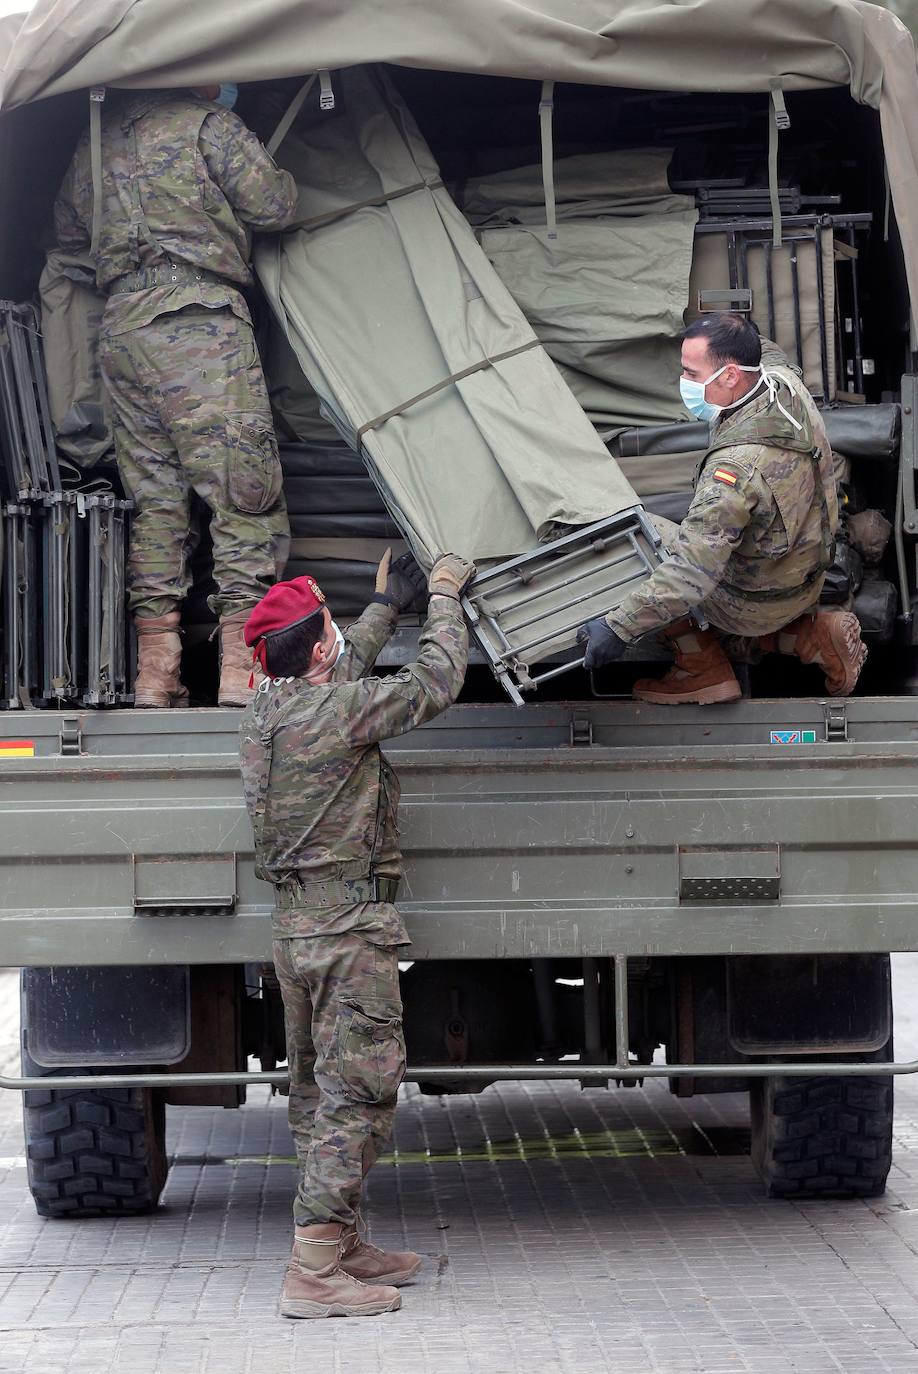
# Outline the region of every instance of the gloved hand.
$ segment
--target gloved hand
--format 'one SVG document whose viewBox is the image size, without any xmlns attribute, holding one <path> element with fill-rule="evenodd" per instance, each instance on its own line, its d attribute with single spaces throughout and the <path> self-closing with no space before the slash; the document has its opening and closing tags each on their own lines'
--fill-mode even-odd
<svg viewBox="0 0 918 1374">
<path fill-rule="evenodd" d="M 434 564 L 429 576 L 428 587 L 431 595 L 444 595 L 458 600 L 463 590 L 475 576 L 476 568 L 474 564 L 458 555 L 447 553 L 440 556 Z"/>
<path fill-rule="evenodd" d="M 389 575 L 392 556 L 392 550 L 390 546 L 386 550 L 379 563 L 376 574 L 375 581 L 375 594 L 385 594 Z"/>
<path fill-rule="evenodd" d="M 584 667 L 588 672 L 617 660 L 623 655 L 627 645 L 612 629 L 604 617 L 597 617 L 588 621 L 578 629 L 576 637 L 578 643 L 586 645 L 584 660 Z"/>
<path fill-rule="evenodd" d="M 391 566 L 384 590 L 381 597 L 401 613 L 409 609 L 419 600 L 426 596 L 427 588 L 427 578 L 412 554 L 406 551 Z"/>
</svg>

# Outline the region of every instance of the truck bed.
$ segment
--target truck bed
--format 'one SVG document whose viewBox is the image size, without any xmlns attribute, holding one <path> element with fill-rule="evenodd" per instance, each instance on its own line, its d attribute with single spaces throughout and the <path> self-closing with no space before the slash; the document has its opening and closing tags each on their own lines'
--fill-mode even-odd
<svg viewBox="0 0 918 1374">
<path fill-rule="evenodd" d="M 401 822 L 406 871 L 399 902 L 413 940 L 413 959 L 918 950 L 918 698 L 862 698 L 843 703 L 807 698 L 674 710 L 632 702 L 461 706 L 387 749 L 402 779 Z M 25 966 L 67 961 L 73 964 L 235 963 L 270 958 L 271 890 L 253 877 L 251 832 L 242 799 L 237 756 L 238 711 L 210 710 L 6 713 L 0 741 L 34 745 L 34 756 L 0 757 L 0 965 Z"/>
</svg>

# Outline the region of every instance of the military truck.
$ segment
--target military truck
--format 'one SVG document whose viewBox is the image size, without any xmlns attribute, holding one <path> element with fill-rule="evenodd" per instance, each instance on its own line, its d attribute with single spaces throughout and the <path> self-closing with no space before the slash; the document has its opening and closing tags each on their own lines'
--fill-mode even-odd
<svg viewBox="0 0 918 1374">
<path fill-rule="evenodd" d="M 459 705 L 389 750 L 401 776 L 405 877 L 399 902 L 413 941 L 402 971 L 411 1076 L 428 1092 L 478 1091 L 504 1079 L 569 1078 L 596 1089 L 663 1077 L 678 1096 L 749 1089 L 753 1159 L 773 1197 L 867 1197 L 882 1193 L 891 1161 L 892 1077 L 918 1065 L 893 1061 L 889 951 L 917 949 L 918 705 L 914 692 L 918 361 L 911 298 L 918 289 L 918 83 L 912 39 L 893 16 L 855 0 L 774 1 L 765 9 L 705 0 L 688 7 L 634 0 L 614 6 L 558 0 L 530 11 L 508 0 L 431 1 L 424 9 L 359 0 L 320 15 L 292 0 L 198 0 L 193 27 L 178 0 L 110 0 L 92 5 L 39 0 L 28 19 L 8 20 L 1 120 L 0 292 L 21 312 L 36 293 L 54 193 L 99 89 L 241 81 L 241 111 L 259 129 L 301 89 L 307 63 L 326 107 L 342 71 L 380 69 L 418 125 L 454 204 L 463 210 L 497 261 L 509 227 L 569 218 L 590 220 L 594 183 L 569 194 L 562 163 L 619 154 L 618 170 L 662 161 L 667 183 L 597 215 L 626 240 L 625 219 L 653 218 L 630 244 L 615 310 L 587 271 L 574 273 L 539 337 L 647 507 L 672 515 L 687 506 L 692 462 L 708 436 L 667 406 L 678 375 L 678 321 L 724 305 L 749 312 L 800 369 L 825 413 L 847 514 L 826 597 L 856 608 L 872 652 L 855 697 L 826 699 L 818 672 L 775 659 L 752 668 L 741 703 L 672 710 L 631 701 L 628 688 L 652 648 L 593 678 L 561 656 L 539 689 L 515 706 L 479 651 Z M 135 713 L 126 680 L 115 699 L 43 682 L 40 642 L 36 683 L 6 693 L 0 728 L 0 964 L 22 968 L 22 1074 L 0 1084 L 23 1093 L 30 1185 L 42 1216 L 126 1215 L 154 1207 L 165 1181 L 164 1110 L 190 1104 L 239 1105 L 250 1082 L 285 1083 L 281 1003 L 270 960 L 270 891 L 255 879 L 237 764 L 238 713 L 212 707 L 214 673 L 201 581 L 186 610 L 187 678 L 198 706 Z M 290 353 L 272 381 L 294 530 L 339 619 L 359 609 L 379 547 L 400 533 L 354 452 L 330 430 Z M 40 560 L 6 571 L 7 617 L 48 573 Z M 689 255 L 660 257 L 659 217 L 690 216 Z M 418 629 L 407 616 L 381 663 L 383 672 L 410 659 Z M 517 169 L 551 167 L 534 201 Z M 672 285 L 661 325 L 647 324 L 647 309 Z M 60 633 L 82 617 L 57 609 Z M 115 594 L 92 633 L 115 616 Z M 20 684 L 20 641 L 9 679 Z"/>
</svg>

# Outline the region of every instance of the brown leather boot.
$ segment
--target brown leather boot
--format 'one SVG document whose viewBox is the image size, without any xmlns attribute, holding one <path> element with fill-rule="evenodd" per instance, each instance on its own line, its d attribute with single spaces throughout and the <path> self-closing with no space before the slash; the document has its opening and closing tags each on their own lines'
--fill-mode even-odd
<svg viewBox="0 0 918 1374">
<path fill-rule="evenodd" d="M 640 679 L 634 683 L 633 696 L 637 699 L 656 704 L 709 704 L 735 701 L 741 697 L 742 691 L 727 657 L 714 631 L 698 629 L 690 619 L 686 618 L 668 627 L 663 633 L 673 649 L 675 664 L 661 679 Z"/>
<path fill-rule="evenodd" d="M 220 706 L 246 706 L 252 697 L 254 684 L 250 687 L 253 675 L 252 651 L 244 644 L 243 631 L 250 610 L 241 610 L 222 617 L 220 621 L 220 645 L 221 663 L 218 700 Z"/>
<path fill-rule="evenodd" d="M 309 1319 L 336 1316 L 368 1316 L 398 1310 L 402 1300 L 394 1287 L 369 1285 L 350 1275 L 341 1266 L 344 1227 L 339 1224 L 296 1226 L 292 1258 L 287 1268 L 281 1298 L 281 1314 L 292 1318 Z"/>
<path fill-rule="evenodd" d="M 826 670 L 825 688 L 828 695 L 848 695 L 853 691 L 867 655 L 867 649 L 861 639 L 859 622 L 854 612 L 821 610 L 811 614 L 803 615 L 775 634 L 763 637 L 759 642 L 767 650 L 797 657 L 805 664 L 818 663 Z"/>
<path fill-rule="evenodd" d="M 180 613 L 176 611 L 157 617 L 135 617 L 134 623 L 137 636 L 138 667 L 134 690 L 134 705 L 138 708 L 168 708 L 188 700 L 188 693 L 179 680 L 181 658 Z"/>
<path fill-rule="evenodd" d="M 344 1232 L 342 1242 L 341 1268 L 351 1276 L 365 1283 L 379 1283 L 400 1286 L 414 1277 L 422 1263 L 422 1257 L 414 1252 L 385 1252 L 360 1236 L 359 1230 L 355 1227 Z"/>
</svg>

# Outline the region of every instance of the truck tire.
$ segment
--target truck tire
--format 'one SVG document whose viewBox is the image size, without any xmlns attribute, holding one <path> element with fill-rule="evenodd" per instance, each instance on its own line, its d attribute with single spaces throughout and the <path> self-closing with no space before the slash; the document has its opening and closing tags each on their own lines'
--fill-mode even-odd
<svg viewBox="0 0 918 1374">
<path fill-rule="evenodd" d="M 809 1077 L 770 1077 L 756 1081 L 750 1091 L 752 1160 L 765 1185 L 766 1196 L 785 1199 L 864 1198 L 882 1196 L 891 1164 L 893 1112 L 893 1085 L 891 1076 Z"/>
<path fill-rule="evenodd" d="M 165 1108 L 162 1093 L 147 1088 L 101 1088 L 94 1090 L 31 1090 L 24 1095 L 24 1125 L 29 1185 L 39 1216 L 76 1218 L 141 1214 L 155 1208 L 165 1183 L 168 1167 L 165 1149 Z"/>
</svg>

